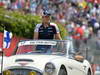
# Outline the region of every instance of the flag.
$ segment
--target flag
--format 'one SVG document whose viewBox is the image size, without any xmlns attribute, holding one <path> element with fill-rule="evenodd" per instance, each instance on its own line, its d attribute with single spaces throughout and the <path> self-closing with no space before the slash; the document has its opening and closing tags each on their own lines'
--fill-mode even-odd
<svg viewBox="0 0 100 75">
<path fill-rule="evenodd" d="M 9 48 L 10 46 L 11 39 L 12 37 L 12 33 L 5 30 L 4 29 L 4 33 L 3 44 L 3 48 Z"/>
</svg>

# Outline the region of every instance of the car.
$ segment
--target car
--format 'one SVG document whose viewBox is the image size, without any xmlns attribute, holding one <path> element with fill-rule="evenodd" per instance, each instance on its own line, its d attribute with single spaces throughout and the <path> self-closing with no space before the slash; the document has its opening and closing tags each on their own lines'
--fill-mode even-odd
<svg viewBox="0 0 100 75">
<path fill-rule="evenodd" d="M 77 53 L 74 52 L 74 46 L 72 45 L 72 41 L 70 40 L 23 40 L 19 42 L 15 50 L 13 55 L 9 57 L 7 57 L 5 61 L 3 63 L 3 72 L 2 70 L 3 75 L 92 75 L 92 71 L 90 63 L 81 55 Z"/>
</svg>

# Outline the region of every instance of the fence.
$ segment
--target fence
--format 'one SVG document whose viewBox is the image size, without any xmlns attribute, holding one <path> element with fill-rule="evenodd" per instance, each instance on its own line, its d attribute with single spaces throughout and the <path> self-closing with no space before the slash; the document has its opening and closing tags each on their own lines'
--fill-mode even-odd
<svg viewBox="0 0 100 75">
<path fill-rule="evenodd" d="M 79 42 L 79 44 L 77 44 L 77 41 L 76 40 L 74 40 L 75 45 L 78 45 L 79 46 L 80 45 L 79 50 L 80 50 L 80 52 L 82 52 L 83 55 L 84 55 L 84 56 L 87 60 L 89 60 L 92 64 L 100 64 L 100 49 L 98 47 L 100 47 L 100 45 L 97 45 L 97 38 L 95 36 L 92 36 L 92 38 L 91 39 L 88 39 L 87 43 L 84 43 L 83 40 L 80 40 L 78 41 Z M 76 43 L 75 42 L 76 42 Z M 76 47 L 77 48 L 77 47 Z M 77 49 L 76 50 L 77 50 Z"/>
</svg>

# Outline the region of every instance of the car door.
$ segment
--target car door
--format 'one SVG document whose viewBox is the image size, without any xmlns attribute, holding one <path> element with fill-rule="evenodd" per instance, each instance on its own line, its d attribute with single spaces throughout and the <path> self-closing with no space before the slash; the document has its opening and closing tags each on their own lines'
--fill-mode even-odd
<svg viewBox="0 0 100 75">
<path fill-rule="evenodd" d="M 69 63 L 68 68 L 70 72 L 69 75 L 86 75 L 85 72 L 84 67 L 82 63 L 83 62 L 79 62 L 73 59 L 69 59 L 68 62 Z"/>
<path fill-rule="evenodd" d="M 86 75 L 85 72 L 85 65 L 84 67 L 83 62 L 78 61 L 74 59 L 74 47 L 72 42 L 69 42 L 67 49 L 68 50 L 67 53 L 68 51 L 69 61 L 69 66 L 68 67 L 70 71 L 71 69 L 71 73 L 68 75 Z"/>
</svg>

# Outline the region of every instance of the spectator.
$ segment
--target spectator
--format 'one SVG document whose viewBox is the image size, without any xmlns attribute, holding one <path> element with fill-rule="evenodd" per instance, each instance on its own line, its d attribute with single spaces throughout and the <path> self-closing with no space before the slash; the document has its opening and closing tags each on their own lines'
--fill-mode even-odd
<svg viewBox="0 0 100 75">
<path fill-rule="evenodd" d="M 94 31 L 97 35 L 98 29 L 99 31 L 100 26 L 98 22 L 94 23 Z"/>
<path fill-rule="evenodd" d="M 96 49 L 99 50 L 100 50 L 100 28 L 97 33 L 97 37 L 96 44 Z"/>
<path fill-rule="evenodd" d="M 83 25 L 84 34 L 83 35 L 83 40 L 86 46 L 89 38 L 90 33 L 86 20 L 85 23 Z"/>
<path fill-rule="evenodd" d="M 74 36 L 73 34 L 73 39 L 75 39 L 75 42 L 76 52 L 79 52 L 80 50 L 80 49 L 82 42 L 84 33 L 84 29 L 83 31 L 82 26 L 78 25 L 75 27 Z"/>
<path fill-rule="evenodd" d="M 33 0 L 30 4 L 30 8 L 31 14 L 32 12 L 35 16 L 37 5 L 36 0 Z"/>
</svg>

